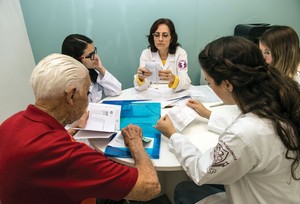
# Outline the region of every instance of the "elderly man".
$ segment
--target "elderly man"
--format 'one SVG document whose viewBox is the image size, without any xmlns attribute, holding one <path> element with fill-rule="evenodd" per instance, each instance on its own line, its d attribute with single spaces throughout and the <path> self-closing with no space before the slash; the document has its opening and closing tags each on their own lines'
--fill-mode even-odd
<svg viewBox="0 0 300 204">
<path fill-rule="evenodd" d="M 66 124 L 72 123 L 82 117 L 87 107 L 90 82 L 88 71 L 80 62 L 68 56 L 60 54 L 51 54 L 40 61 L 33 71 L 30 80 L 36 100 L 34 105 L 29 105 L 27 109 L 12 116 L 1 124 L 0 131 L 0 199 L 3 204 L 28 203 L 35 204 L 66 204 L 95 203 L 96 198 L 118 200 L 123 198 L 133 200 L 149 200 L 160 193 L 160 184 L 155 170 L 142 144 L 142 131 L 138 126 L 130 125 L 122 130 L 125 142 L 129 148 L 135 161 L 135 167 L 127 167 L 114 162 L 82 143 L 75 142 L 71 135 L 64 128 Z M 85 124 L 87 117 L 83 116 L 81 124 Z"/>
</svg>

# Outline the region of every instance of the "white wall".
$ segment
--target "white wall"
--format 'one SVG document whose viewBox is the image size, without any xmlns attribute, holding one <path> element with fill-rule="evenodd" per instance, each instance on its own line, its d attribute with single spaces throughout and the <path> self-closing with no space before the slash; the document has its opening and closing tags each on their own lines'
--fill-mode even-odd
<svg viewBox="0 0 300 204">
<path fill-rule="evenodd" d="M 0 30 L 1 34 L 0 41 L 0 85 L 1 89 L 0 94 L 0 124 L 11 115 L 26 108 L 29 103 L 33 103 L 34 101 L 33 93 L 29 82 L 32 69 L 34 68 L 35 64 L 26 29 L 20 4 L 19 0 L 0 0 Z"/>
</svg>

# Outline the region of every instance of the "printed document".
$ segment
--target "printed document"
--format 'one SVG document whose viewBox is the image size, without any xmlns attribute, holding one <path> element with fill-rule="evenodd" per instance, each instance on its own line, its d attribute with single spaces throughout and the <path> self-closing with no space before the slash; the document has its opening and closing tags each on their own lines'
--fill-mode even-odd
<svg viewBox="0 0 300 204">
<path fill-rule="evenodd" d="M 159 80 L 159 75 L 158 73 L 161 68 L 159 64 L 156 62 L 146 62 L 145 64 L 145 68 L 146 68 L 153 73 L 152 74 L 152 75 L 148 77 L 148 80 L 153 82 L 157 84 L 158 84 L 158 83 L 160 79 Z"/>
<path fill-rule="evenodd" d="M 196 111 L 186 105 L 186 101 L 183 102 L 169 109 L 167 113 L 171 120 L 174 126 L 177 130 L 181 131 L 190 123 L 196 118 L 198 114 L 197 115 Z"/>
<path fill-rule="evenodd" d="M 103 104 L 93 103 L 89 103 L 88 109 L 89 111 L 89 117 L 85 128 L 81 129 L 84 130 L 92 131 L 111 132 L 116 132 L 120 130 L 120 122 L 121 106 L 119 105 Z"/>
</svg>

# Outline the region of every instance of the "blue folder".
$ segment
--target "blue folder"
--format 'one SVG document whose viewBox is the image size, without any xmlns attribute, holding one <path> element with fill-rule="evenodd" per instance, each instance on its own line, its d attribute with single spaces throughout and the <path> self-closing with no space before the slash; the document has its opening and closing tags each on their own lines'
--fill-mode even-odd
<svg viewBox="0 0 300 204">
<path fill-rule="evenodd" d="M 154 128 L 161 115 L 161 104 L 158 102 L 153 102 L 141 100 L 116 100 L 112 101 L 103 101 L 103 103 L 108 104 L 121 105 L 120 129 L 127 126 L 127 125 L 132 124 L 140 126 L 142 130 L 143 136 L 153 139 L 153 148 L 145 148 L 145 149 L 149 156 L 153 159 L 158 159 L 160 150 L 161 135 L 159 131 Z M 109 157 L 113 157 L 132 158 L 131 154 L 128 148 L 121 148 L 117 147 L 107 146 L 105 150 L 104 154 Z"/>
</svg>

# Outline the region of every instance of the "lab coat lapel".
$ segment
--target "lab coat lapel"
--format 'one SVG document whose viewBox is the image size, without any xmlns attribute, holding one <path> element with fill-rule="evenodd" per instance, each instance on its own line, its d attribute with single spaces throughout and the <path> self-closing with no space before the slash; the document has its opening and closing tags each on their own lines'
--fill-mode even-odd
<svg viewBox="0 0 300 204">
<path fill-rule="evenodd" d="M 175 55 L 173 54 L 168 54 L 168 57 L 166 61 L 165 66 L 163 66 L 163 68 L 164 70 L 171 69 L 171 64 L 174 64 L 175 62 Z"/>
<path fill-rule="evenodd" d="M 163 68 L 164 67 L 161 60 L 158 52 L 154 52 L 153 55 L 153 59 L 152 57 L 153 62 L 155 62 L 159 63 L 160 67 Z"/>
</svg>

